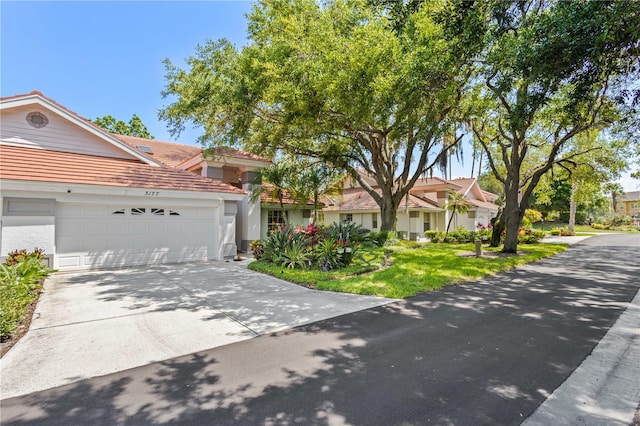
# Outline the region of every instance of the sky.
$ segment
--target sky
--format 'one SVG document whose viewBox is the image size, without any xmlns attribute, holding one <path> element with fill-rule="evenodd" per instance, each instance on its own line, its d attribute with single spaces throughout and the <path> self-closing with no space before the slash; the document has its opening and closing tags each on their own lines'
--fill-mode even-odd
<svg viewBox="0 0 640 426">
<path fill-rule="evenodd" d="M 185 59 L 194 54 L 197 46 L 202 45 L 208 40 L 227 39 L 237 46 L 247 44 L 245 15 L 251 10 L 252 2 L 248 1 L 109 1 L 11 1 L 1 0 L 0 5 L 0 96 L 5 97 L 37 90 L 80 115 L 89 119 L 110 115 L 126 122 L 136 113 L 156 139 L 194 145 L 199 134 L 197 129 L 189 129 L 176 138 L 172 138 L 165 123 L 157 118 L 158 111 L 171 103 L 171 99 L 163 99 L 161 93 L 165 86 L 165 69 L 162 61 L 167 58 L 175 65 L 185 68 Z M 471 161 L 468 157 L 463 165 L 453 165 L 453 177 L 470 175 Z M 640 182 L 626 175 L 621 181 L 627 191 L 640 190 Z M 465 149 L 467 158 L 472 149 Z"/>
</svg>

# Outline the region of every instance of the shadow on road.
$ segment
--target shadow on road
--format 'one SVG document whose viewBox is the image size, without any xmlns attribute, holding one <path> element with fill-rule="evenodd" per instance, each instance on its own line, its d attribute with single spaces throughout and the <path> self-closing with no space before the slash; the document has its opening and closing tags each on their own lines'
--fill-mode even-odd
<svg viewBox="0 0 640 426">
<path fill-rule="evenodd" d="M 640 251 L 635 238 L 602 236 L 582 243 L 555 257 L 487 279 L 424 294 L 411 299 L 231 345 L 1 402 L 3 425 L 160 424 L 272 425 L 297 424 L 421 425 L 426 424 L 520 424 L 581 363 L 618 317 L 639 288 L 637 261 Z"/>
</svg>

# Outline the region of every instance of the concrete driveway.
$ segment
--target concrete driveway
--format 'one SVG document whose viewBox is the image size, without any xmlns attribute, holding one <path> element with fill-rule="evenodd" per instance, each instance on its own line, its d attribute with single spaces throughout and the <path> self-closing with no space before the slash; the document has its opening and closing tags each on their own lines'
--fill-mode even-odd
<svg viewBox="0 0 640 426">
<path fill-rule="evenodd" d="M 0 365 L 0 399 L 9 398 L 188 354 L 388 303 L 392 299 L 315 291 L 248 270 L 242 263 L 209 262 L 126 269 L 57 274 L 47 281 L 28 333 L 2 359 Z"/>
</svg>

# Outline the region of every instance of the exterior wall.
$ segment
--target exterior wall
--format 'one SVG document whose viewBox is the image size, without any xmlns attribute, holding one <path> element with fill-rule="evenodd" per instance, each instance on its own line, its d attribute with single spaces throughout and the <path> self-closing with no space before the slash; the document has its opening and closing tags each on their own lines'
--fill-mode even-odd
<svg viewBox="0 0 640 426">
<path fill-rule="evenodd" d="M 212 200 L 199 193 L 189 194 L 195 198 L 184 198 L 187 194 L 169 192 L 163 197 L 126 196 L 122 193 L 136 193 L 135 189 L 93 187 L 88 189 L 101 193 L 82 193 L 83 186 L 66 186 L 42 183 L 27 186 L 34 189 L 8 189 L 3 181 L 2 195 L 3 205 L 9 199 L 18 198 L 55 199 L 55 215 L 12 215 L 3 207 L 0 243 L 0 257 L 13 250 L 38 247 L 45 249 L 45 254 L 53 258 L 52 267 L 60 269 L 81 269 L 90 268 L 91 256 L 111 256 L 115 263 L 126 264 L 135 258 L 133 263 L 144 264 L 182 261 L 176 248 L 180 243 L 174 239 L 183 237 L 189 246 L 185 232 L 199 232 L 201 236 L 198 240 L 202 255 L 208 260 L 223 260 L 225 246 L 222 241 L 235 240 L 235 223 L 225 216 L 219 200 Z M 188 210 L 197 215 L 188 230 L 181 227 L 187 224 L 185 217 L 176 222 L 179 226 L 174 229 L 164 229 L 171 223 L 154 218 L 133 218 L 118 225 L 118 229 L 139 243 L 131 244 L 133 251 L 121 249 L 110 250 L 109 239 L 117 241 L 117 235 L 111 235 L 109 226 L 116 224 L 107 213 L 123 207 L 172 208 Z M 97 233 L 96 240 L 86 240 L 91 247 L 79 247 L 78 256 L 89 256 L 84 263 L 60 263 L 61 247 L 69 247 L 73 242 L 60 240 L 70 235 L 61 235 L 63 229 L 72 230 L 80 242 L 82 234 Z M 175 256 L 163 253 L 163 247 L 173 247 Z M 144 252 L 145 247 L 158 247 L 158 250 Z M 195 223 L 202 223 L 204 227 L 196 227 Z M 202 236 L 205 227 L 207 234 Z"/>
<path fill-rule="evenodd" d="M 258 238 L 262 239 L 267 238 L 269 230 L 268 216 L 268 212 L 274 210 L 281 210 L 279 205 L 263 204 L 260 213 L 260 235 Z M 310 218 L 303 218 L 303 208 L 294 209 L 289 207 L 286 211 L 287 211 L 289 225 L 294 226 L 306 226 L 313 222 L 312 211 Z M 308 210 L 312 210 L 310 205 Z M 326 222 L 326 218 L 324 223 L 332 223 L 330 222 Z"/>
<path fill-rule="evenodd" d="M 44 107 L 35 104 L 26 106 L 17 107 L 2 111 L 2 125 L 0 129 L 0 139 L 3 143 L 20 146 L 41 148 L 50 150 L 128 159 L 135 158 L 108 142 L 103 140 Z M 31 112 L 39 112 L 46 116 L 49 122 L 46 126 L 38 129 L 27 123 L 26 116 Z"/>
</svg>

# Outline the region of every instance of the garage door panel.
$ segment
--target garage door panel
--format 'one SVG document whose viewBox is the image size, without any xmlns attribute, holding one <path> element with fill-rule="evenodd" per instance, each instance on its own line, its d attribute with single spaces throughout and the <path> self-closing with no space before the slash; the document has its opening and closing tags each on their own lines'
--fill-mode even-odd
<svg viewBox="0 0 640 426">
<path fill-rule="evenodd" d="M 138 213 L 142 212 L 141 207 L 104 205 L 85 206 L 60 203 L 56 208 L 56 256 L 59 269 L 64 270 L 127 266 L 172 262 L 197 261 L 215 258 L 218 245 L 218 231 L 215 219 L 217 212 L 216 208 L 169 208 L 161 206 L 154 208 L 145 207 L 144 213 L 132 215 L 132 208 Z M 180 215 L 169 215 L 170 211 L 179 212 Z"/>
</svg>

